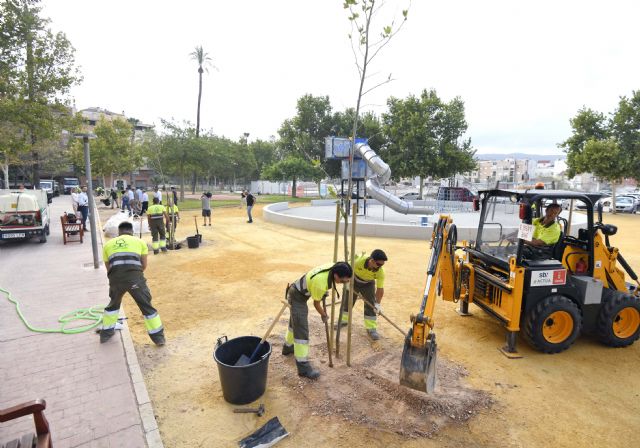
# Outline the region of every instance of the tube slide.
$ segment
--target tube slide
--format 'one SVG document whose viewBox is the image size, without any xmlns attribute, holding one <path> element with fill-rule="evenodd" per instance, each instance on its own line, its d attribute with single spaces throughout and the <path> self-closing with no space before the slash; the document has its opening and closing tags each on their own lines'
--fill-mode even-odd
<svg viewBox="0 0 640 448">
<path fill-rule="evenodd" d="M 434 214 L 434 207 L 414 206 L 413 203 L 402 200 L 384 189 L 383 186 L 389 179 L 391 175 L 391 171 L 389 165 L 382 160 L 367 144 L 357 143 L 354 150 L 364 159 L 368 166 L 371 173 L 369 178 L 366 183 L 367 192 L 375 199 L 396 211 L 403 214 L 413 214 L 430 215 Z"/>
</svg>

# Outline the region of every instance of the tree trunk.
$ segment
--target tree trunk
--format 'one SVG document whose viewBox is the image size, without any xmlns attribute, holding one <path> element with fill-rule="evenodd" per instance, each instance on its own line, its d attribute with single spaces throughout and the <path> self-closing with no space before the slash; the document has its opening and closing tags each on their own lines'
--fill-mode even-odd
<svg viewBox="0 0 640 448">
<path fill-rule="evenodd" d="M 185 179 L 184 166 L 184 162 L 181 162 L 180 165 L 180 200 L 184 202 L 184 193 Z"/>
<path fill-rule="evenodd" d="M 9 166 L 6 162 L 1 164 L 2 168 L 4 177 L 4 188 L 9 189 Z"/>
<path fill-rule="evenodd" d="M 296 191 L 297 185 L 297 180 L 296 176 L 293 177 L 292 190 L 292 197 L 295 198 L 297 197 Z"/>
<path fill-rule="evenodd" d="M 202 91 L 202 76 L 203 70 L 201 65 L 198 70 L 199 76 L 199 89 L 197 107 L 197 113 L 196 134 L 196 138 L 200 137 L 199 136 L 200 124 L 201 97 Z"/>
<path fill-rule="evenodd" d="M 616 214 L 617 213 L 616 208 L 616 183 L 612 181 L 611 184 L 612 196 L 612 200 L 611 209 L 610 211 L 614 214 Z"/>
<path fill-rule="evenodd" d="M 419 180 L 420 184 L 419 189 L 419 199 L 424 199 L 423 194 L 423 188 L 424 184 L 423 180 L 423 176 L 419 176 Z"/>
</svg>

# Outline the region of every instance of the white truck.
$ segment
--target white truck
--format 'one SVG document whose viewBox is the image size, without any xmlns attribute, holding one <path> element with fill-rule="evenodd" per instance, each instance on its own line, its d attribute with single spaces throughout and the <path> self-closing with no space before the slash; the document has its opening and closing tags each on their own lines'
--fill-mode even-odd
<svg viewBox="0 0 640 448">
<path fill-rule="evenodd" d="M 50 218 L 47 194 L 45 190 L 0 190 L 0 241 L 21 240 L 25 240 L 38 237 L 40 243 L 45 243 L 50 232 Z"/>
</svg>

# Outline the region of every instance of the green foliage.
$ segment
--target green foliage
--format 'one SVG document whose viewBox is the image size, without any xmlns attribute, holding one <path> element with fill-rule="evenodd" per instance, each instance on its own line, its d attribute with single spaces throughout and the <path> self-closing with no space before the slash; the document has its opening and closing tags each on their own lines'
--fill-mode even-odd
<svg viewBox="0 0 640 448">
<path fill-rule="evenodd" d="M 92 174 L 97 177 L 115 174 L 120 175 L 133 171 L 143 163 L 143 153 L 141 145 L 132 143 L 133 126 L 129 121 L 119 118 L 110 121 L 102 118 L 94 128 L 96 139 L 90 141 L 90 148 L 92 167 Z M 84 172 L 83 142 L 76 139 L 71 150 L 71 156 L 74 163 L 78 168 L 80 172 Z"/>
<path fill-rule="evenodd" d="M 11 160 L 18 154 L 31 151 L 34 170 L 33 183 L 38 181 L 39 148 L 48 140 L 59 140 L 63 128 L 71 122 L 63 99 L 72 85 L 80 81 L 79 73 L 74 64 L 74 49 L 63 33 L 53 33 L 48 27 L 49 21 L 40 16 L 41 9 L 34 0 L 5 0 L 0 3 L 0 108 L 5 112 L 0 117 L 0 128 L 5 136 L 9 133 L 14 135 L 7 140 L 11 142 L 0 149 L 6 160 Z"/>
<path fill-rule="evenodd" d="M 635 91 L 630 98 L 622 97 L 615 111 L 606 119 L 604 114 L 585 108 L 579 110 L 575 117 L 570 120 L 572 128 L 572 135 L 559 145 L 567 154 L 568 174 L 570 178 L 577 174 L 589 172 L 602 179 L 616 183 L 625 178 L 633 178 L 640 181 L 640 91 Z"/>
<path fill-rule="evenodd" d="M 474 169 L 476 165 L 473 157 L 475 153 L 471 146 L 470 139 L 462 139 L 468 127 L 465 118 L 463 101 L 457 97 L 447 103 L 439 98 L 435 90 L 424 90 L 419 98 L 411 95 L 405 99 L 389 98 L 388 103 L 388 113 L 383 114 L 383 130 L 388 143 L 382 151 L 383 157 L 390 164 L 394 178 L 414 176 L 444 178 Z"/>
<path fill-rule="evenodd" d="M 283 179 L 302 179 L 318 181 L 323 177 L 322 171 L 311 163 L 299 157 L 290 156 L 282 160 L 277 162 L 264 168 L 262 172 L 262 177 L 268 180 L 275 181 L 279 181 Z"/>
<path fill-rule="evenodd" d="M 259 139 L 249 144 L 249 151 L 252 153 L 256 163 L 256 169 L 252 175 L 252 178 L 258 179 L 264 167 L 273 164 L 276 160 L 276 146 L 275 142 L 267 142 Z"/>
</svg>

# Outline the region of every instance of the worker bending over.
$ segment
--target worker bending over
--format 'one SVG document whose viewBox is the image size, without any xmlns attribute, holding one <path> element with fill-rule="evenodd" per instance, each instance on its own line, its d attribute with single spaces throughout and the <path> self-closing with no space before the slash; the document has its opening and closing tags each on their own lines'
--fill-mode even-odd
<svg viewBox="0 0 640 448">
<path fill-rule="evenodd" d="M 100 342 L 105 344 L 114 334 L 123 295 L 127 292 L 132 296 L 143 315 L 147 331 L 152 341 L 157 345 L 165 345 L 165 340 L 162 323 L 157 311 L 151 304 L 152 297 L 143 273 L 147 266 L 147 257 L 148 251 L 146 243 L 133 235 L 133 226 L 131 222 L 124 221 L 118 227 L 119 235 L 105 243 L 103 251 L 103 258 L 107 271 L 109 282 L 109 296 L 111 300 L 104 310 L 102 328 L 100 334 Z"/>
<path fill-rule="evenodd" d="M 164 222 L 169 220 L 167 213 L 157 197 L 153 197 L 153 204 L 147 210 L 147 218 L 152 237 L 152 247 L 154 254 L 158 254 L 160 249 L 161 251 L 167 253 L 166 240 L 166 235 Z"/>
<path fill-rule="evenodd" d="M 295 357 L 298 375 L 313 379 L 320 377 L 320 372 L 312 367 L 308 360 L 309 354 L 309 342 L 308 309 L 307 302 L 310 296 L 313 300 L 315 308 L 322 318 L 323 322 L 327 322 L 328 316 L 324 311 L 321 303 L 322 299 L 328 295 L 328 291 L 336 288 L 336 284 L 348 283 L 353 274 L 351 266 L 343 261 L 333 264 L 327 264 L 316 267 L 289 286 L 287 293 L 287 299 L 290 305 L 290 315 L 289 326 L 286 334 L 282 352 L 286 356 L 294 353 Z"/>
<path fill-rule="evenodd" d="M 374 249 L 369 256 L 363 255 L 355 259 L 354 268 L 354 306 L 358 295 L 362 295 L 364 299 L 364 326 L 370 338 L 375 341 L 379 340 L 379 335 L 377 331 L 377 316 L 381 311 L 381 306 L 380 304 L 384 294 L 384 282 L 385 274 L 383 266 L 387 260 L 385 252 L 380 249 Z M 343 297 L 341 309 L 342 309 L 340 325 L 346 326 L 348 322 L 348 297 Z"/>
</svg>

